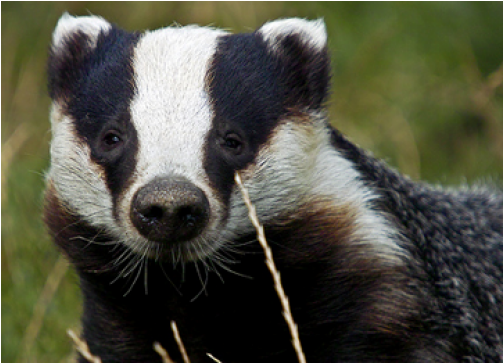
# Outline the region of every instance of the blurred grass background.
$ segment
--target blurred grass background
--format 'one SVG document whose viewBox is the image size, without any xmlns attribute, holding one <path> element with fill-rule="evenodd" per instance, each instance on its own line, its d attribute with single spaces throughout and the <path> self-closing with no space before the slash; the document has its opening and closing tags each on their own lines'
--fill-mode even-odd
<svg viewBox="0 0 503 363">
<path fill-rule="evenodd" d="M 252 30 L 271 19 L 294 16 L 326 19 L 333 62 L 333 93 L 329 107 L 333 124 L 362 146 L 383 157 L 404 173 L 436 183 L 451 184 L 503 180 L 503 3 L 301 3 L 271 2 L 236 3 L 70 2 L 1 2 L 2 26 L 2 255 L 2 360 L 6 362 L 65 362 L 70 360 L 72 348 L 65 330 L 79 327 L 80 299 L 75 273 L 69 270 L 48 238 L 41 222 L 41 212 L 44 171 L 48 166 L 49 122 L 49 100 L 46 90 L 45 62 L 52 31 L 61 13 L 67 11 L 74 15 L 97 14 L 129 30 L 151 29 L 168 25 L 175 21 L 183 25 L 193 23 L 227 28 L 235 32 Z"/>
</svg>

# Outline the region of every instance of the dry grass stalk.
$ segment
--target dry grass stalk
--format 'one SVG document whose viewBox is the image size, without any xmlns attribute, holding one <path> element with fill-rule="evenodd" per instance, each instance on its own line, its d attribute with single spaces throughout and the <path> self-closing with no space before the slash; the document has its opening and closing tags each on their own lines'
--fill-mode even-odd
<svg viewBox="0 0 503 363">
<path fill-rule="evenodd" d="M 222 363 L 219 359 L 215 358 L 212 354 L 208 353 L 206 353 L 208 357 L 217 363 Z"/>
<path fill-rule="evenodd" d="M 296 352 L 299 363 L 306 363 L 306 361 L 299 337 L 298 328 L 291 313 L 290 304 L 288 298 L 285 293 L 281 281 L 280 274 L 276 267 L 271 250 L 265 237 L 264 230 L 258 219 L 255 208 L 250 200 L 248 192 L 244 185 L 238 172 L 235 175 L 235 180 L 240 189 L 245 203 L 249 211 L 249 217 L 257 232 L 257 238 L 264 251 L 266 259 L 266 264 L 274 280 L 274 286 L 282 305 L 284 318 L 289 328 L 292 339 L 292 343 Z"/>
<path fill-rule="evenodd" d="M 17 360 L 17 362 L 24 362 L 31 361 L 30 356 L 38 336 L 43 325 L 44 318 L 48 308 L 53 299 L 56 292 L 68 269 L 68 264 L 66 260 L 63 256 L 60 256 L 54 266 L 47 278 L 44 286 L 36 304 L 35 304 L 32 317 L 27 327 L 23 337 L 21 355 Z"/>
<path fill-rule="evenodd" d="M 91 363 L 103 363 L 99 357 L 92 355 L 89 350 L 87 343 L 83 340 L 78 337 L 72 330 L 68 330 L 68 334 L 74 342 L 76 348 L 82 355 L 87 360 Z M 166 350 L 162 346 L 159 342 L 154 342 L 153 348 L 161 357 L 163 363 L 175 363 L 171 358 Z M 172 327 L 176 339 L 183 356 L 184 356 L 184 362 L 189 363 L 186 353 L 184 355 L 185 350 L 182 343 L 175 324 L 172 321 Z"/>
<path fill-rule="evenodd" d="M 175 321 L 171 321 L 171 328 L 173 332 L 173 334 L 177 343 L 184 362 L 185 363 L 190 363 L 190 360 L 188 356 L 185 348 L 180 336 L 177 326 Z"/>
<path fill-rule="evenodd" d="M 155 342 L 153 346 L 154 350 L 161 356 L 162 360 L 163 363 L 175 363 L 171 358 L 168 353 L 162 346 L 160 343 L 156 342 Z"/>
<path fill-rule="evenodd" d="M 92 355 L 92 354 L 89 350 L 87 343 L 83 340 L 78 337 L 72 330 L 68 330 L 67 332 L 70 337 L 73 341 L 77 350 L 85 359 L 91 363 L 102 363 L 101 359 L 99 357 Z"/>
<path fill-rule="evenodd" d="M 30 135 L 28 128 L 28 124 L 25 122 L 19 125 L 10 136 L 2 146 L 1 153 L 1 161 L 2 159 L 1 168 L 1 178 L 2 200 L 8 195 L 7 190 L 7 182 L 9 171 L 10 166 L 18 153 L 24 144 L 28 139 Z"/>
</svg>

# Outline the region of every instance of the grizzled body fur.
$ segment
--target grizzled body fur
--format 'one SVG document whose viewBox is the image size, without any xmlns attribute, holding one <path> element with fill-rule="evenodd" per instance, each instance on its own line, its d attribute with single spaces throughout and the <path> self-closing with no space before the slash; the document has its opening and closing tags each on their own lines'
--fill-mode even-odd
<svg viewBox="0 0 503 363">
<path fill-rule="evenodd" d="M 49 90 L 53 100 L 51 164 L 47 179 L 45 220 L 55 241 L 74 266 L 79 276 L 84 300 L 83 336 L 92 352 L 106 362 L 162 362 L 152 346 L 157 340 L 177 362 L 182 362 L 169 325 L 175 320 L 192 362 L 211 362 L 207 352 L 224 362 L 290 362 L 296 359 L 270 276 L 233 176 L 239 170 L 264 227 L 290 301 L 308 362 L 503 362 L 503 192 L 485 189 L 444 190 L 409 180 L 351 143 L 325 120 L 324 105 L 328 92 L 330 65 L 323 22 L 289 19 L 270 22 L 252 33 L 232 35 L 215 29 L 194 27 L 166 28 L 154 32 L 128 33 L 95 16 L 76 18 L 64 14 L 54 32 L 49 64 Z"/>
</svg>

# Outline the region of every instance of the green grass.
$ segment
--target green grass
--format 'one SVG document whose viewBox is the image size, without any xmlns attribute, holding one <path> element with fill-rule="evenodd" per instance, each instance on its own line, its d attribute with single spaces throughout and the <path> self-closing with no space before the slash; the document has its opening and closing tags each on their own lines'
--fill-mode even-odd
<svg viewBox="0 0 503 363">
<path fill-rule="evenodd" d="M 75 275 L 70 269 L 58 284 L 57 273 L 65 272 L 57 263 L 59 254 L 47 236 L 41 220 L 42 197 L 50 137 L 48 116 L 50 103 L 46 93 L 45 62 L 52 31 L 62 11 L 83 15 L 89 12 L 103 16 L 129 30 L 155 28 L 176 22 L 207 24 L 239 31 L 248 31 L 271 19 L 293 16 L 312 18 L 322 17 L 326 20 L 334 68 L 330 111 L 334 125 L 350 136 L 356 142 L 384 158 L 406 174 L 436 183 L 453 184 L 483 180 L 503 180 L 503 24 L 503 3 L 172 3 L 133 2 L 129 3 L 86 2 L 62 3 L 3 3 L 2 3 L 2 358 L 6 362 L 58 362 L 67 360 L 73 349 L 65 331 L 79 326 L 80 298 Z M 56 292 L 50 295 L 51 286 Z"/>
</svg>

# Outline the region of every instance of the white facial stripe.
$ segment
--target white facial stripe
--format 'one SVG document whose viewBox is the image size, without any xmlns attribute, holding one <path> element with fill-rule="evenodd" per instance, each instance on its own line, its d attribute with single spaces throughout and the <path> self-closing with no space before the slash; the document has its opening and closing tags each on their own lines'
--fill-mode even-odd
<svg viewBox="0 0 503 363">
<path fill-rule="evenodd" d="M 95 163 L 91 159 L 89 146 L 77 139 L 73 120 L 68 116 L 61 114 L 59 107 L 55 104 L 51 115 L 53 122 L 53 137 L 51 145 L 51 165 L 48 176 L 52 181 L 60 197 L 70 206 L 72 211 L 81 216 L 91 225 L 109 230 L 115 223 L 113 216 L 113 205 L 112 198 L 106 184 L 103 170 Z"/>
<path fill-rule="evenodd" d="M 183 28 L 168 28 L 148 33 L 139 41 L 135 50 L 134 64 L 137 93 L 130 107 L 132 120 L 137 132 L 140 145 L 137 157 L 138 183 L 143 184 L 153 177 L 177 173 L 183 175 L 193 182 L 200 180 L 203 174 L 202 165 L 203 156 L 202 151 L 206 135 L 211 125 L 212 116 L 208 96 L 205 90 L 205 80 L 208 64 L 215 50 L 217 37 L 224 32 L 206 28 L 187 27 Z"/>
</svg>

